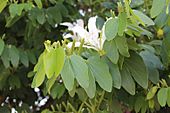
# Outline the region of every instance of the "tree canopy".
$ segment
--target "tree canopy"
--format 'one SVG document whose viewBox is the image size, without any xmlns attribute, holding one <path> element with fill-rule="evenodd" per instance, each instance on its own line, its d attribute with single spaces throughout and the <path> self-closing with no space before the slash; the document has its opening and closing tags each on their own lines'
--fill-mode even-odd
<svg viewBox="0 0 170 113">
<path fill-rule="evenodd" d="M 170 111 L 170 46 L 170 0 L 0 0 L 0 91 L 0 113 L 8 113 L 12 112 L 25 113 L 117 113 L 140 112 L 142 113 L 159 111 L 166 112 Z"/>
</svg>

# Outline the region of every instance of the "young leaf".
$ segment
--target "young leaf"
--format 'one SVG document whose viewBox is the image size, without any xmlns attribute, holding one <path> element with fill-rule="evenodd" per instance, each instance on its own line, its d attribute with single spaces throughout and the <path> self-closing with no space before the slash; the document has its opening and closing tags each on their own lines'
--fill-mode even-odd
<svg viewBox="0 0 170 113">
<path fill-rule="evenodd" d="M 59 48 L 52 49 L 51 51 L 47 52 L 49 51 L 45 51 L 44 54 L 43 58 L 44 64 L 44 66 L 45 72 L 48 78 L 51 78 L 55 73 L 56 79 L 57 77 L 61 71 L 63 67 L 64 63 L 65 52 L 63 48 L 61 47 Z"/>
<path fill-rule="evenodd" d="M 9 0 L 0 0 L 0 14 L 6 6 L 8 1 Z"/>
<path fill-rule="evenodd" d="M 152 7 L 150 11 L 151 17 L 153 18 L 157 16 L 161 13 L 165 6 L 166 2 L 166 0 L 153 0 Z"/>
<path fill-rule="evenodd" d="M 165 106 L 167 101 L 167 98 L 168 94 L 167 96 L 168 90 L 167 88 L 161 88 L 158 92 L 157 96 L 159 104 L 163 107 Z"/>
<path fill-rule="evenodd" d="M 118 25 L 119 23 L 118 28 L 118 34 L 119 36 L 123 36 L 124 30 L 125 32 L 127 21 L 127 17 L 126 19 L 127 16 L 125 12 L 123 12 L 119 14 L 118 19 Z"/>
<path fill-rule="evenodd" d="M 104 26 L 104 33 L 105 35 L 107 40 L 109 41 L 115 38 L 117 34 L 118 30 L 118 19 L 116 18 L 111 18 L 107 20 Z"/>
<path fill-rule="evenodd" d="M 67 57 L 66 59 L 65 57 L 65 62 L 63 68 L 61 72 L 61 76 L 65 86 L 68 91 L 71 91 L 73 89 L 74 85 L 74 80 L 75 76 L 73 71 L 71 65 L 70 59 Z"/>
<path fill-rule="evenodd" d="M 1 56 L 4 49 L 5 45 L 4 41 L 0 38 L 0 56 Z"/>
<path fill-rule="evenodd" d="M 31 85 L 32 88 L 39 87 L 43 82 L 45 78 L 45 73 L 43 59 L 43 53 L 39 58 L 38 64 L 35 66 L 34 70 L 36 73 L 33 79 L 32 86 Z"/>
<path fill-rule="evenodd" d="M 88 60 L 88 62 L 89 66 L 88 64 L 91 74 L 93 75 L 100 86 L 100 87 L 106 91 L 111 92 L 112 88 L 112 78 L 109 72 L 109 68 L 107 64 L 101 59 L 99 58 L 101 57 L 96 56 L 92 56 L 94 57 L 90 57 Z"/>
<path fill-rule="evenodd" d="M 152 19 L 151 19 L 143 13 L 137 10 L 133 10 L 134 14 L 138 16 L 143 22 L 145 24 L 148 26 L 154 25 L 155 24 Z"/>
<path fill-rule="evenodd" d="M 106 41 L 105 40 L 103 49 L 105 50 L 106 54 L 107 57 L 115 64 L 117 64 L 119 58 L 119 54 L 117 49 L 116 44 L 114 40 L 110 40 L 112 41 Z"/>
<path fill-rule="evenodd" d="M 170 88 L 169 86 L 167 93 L 167 103 L 170 108 Z"/>
<path fill-rule="evenodd" d="M 130 57 L 129 51 L 127 50 L 129 50 L 127 42 L 125 37 L 117 37 L 113 40 L 115 40 L 118 51 L 119 49 L 120 54 L 126 57 Z"/>
<path fill-rule="evenodd" d="M 46 89 L 49 94 L 52 93 L 50 92 L 52 87 L 54 84 L 56 80 L 56 78 L 54 74 L 48 81 L 47 79 L 46 85 Z"/>
<path fill-rule="evenodd" d="M 131 52 L 131 57 L 127 59 L 125 59 L 125 64 L 127 65 L 130 72 L 133 77 L 137 83 L 141 86 L 146 89 L 148 86 L 148 73 L 145 65 L 142 59 L 138 54 L 133 52 L 132 54 Z"/>
<path fill-rule="evenodd" d="M 43 59 L 45 72 L 46 74 L 48 79 L 50 79 L 54 74 L 56 66 L 55 63 L 56 65 L 55 61 L 56 63 L 55 50 L 54 49 L 50 51 L 49 52 L 45 50 L 44 52 Z"/>
<path fill-rule="evenodd" d="M 72 67 L 75 77 L 80 85 L 80 86 L 84 88 L 88 88 L 89 86 L 89 79 L 88 72 L 88 68 L 87 64 L 86 64 L 84 59 L 83 58 L 79 56 L 74 54 L 75 55 L 70 56 L 72 57 L 70 58 Z"/>
<path fill-rule="evenodd" d="M 15 68 L 17 68 L 19 63 L 19 57 L 20 59 L 19 54 L 19 53 L 18 49 L 14 46 L 9 46 L 9 54 L 10 60 L 12 64 Z"/>
<path fill-rule="evenodd" d="M 122 81 L 121 83 L 123 88 L 130 94 L 133 95 L 135 95 L 135 83 L 132 77 L 131 76 L 129 71 L 127 67 L 125 66 L 127 65 L 124 65 L 121 71 L 121 75 Z"/>
<path fill-rule="evenodd" d="M 41 9 L 42 7 L 42 1 L 40 0 L 34 0 L 36 4 L 38 7 L 39 8 Z"/>
<path fill-rule="evenodd" d="M 147 100 L 148 100 L 152 99 L 157 91 L 158 87 L 157 86 L 153 86 L 155 87 L 152 87 L 149 91 L 147 95 Z"/>
</svg>

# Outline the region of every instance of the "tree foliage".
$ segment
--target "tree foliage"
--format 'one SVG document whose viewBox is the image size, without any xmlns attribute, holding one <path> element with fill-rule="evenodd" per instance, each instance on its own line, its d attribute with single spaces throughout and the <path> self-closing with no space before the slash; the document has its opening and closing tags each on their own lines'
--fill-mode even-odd
<svg viewBox="0 0 170 113">
<path fill-rule="evenodd" d="M 56 112 L 93 113 L 108 113 L 139 112 L 144 113 L 158 111 L 170 106 L 170 72 L 169 68 L 170 62 L 170 14 L 169 10 L 170 0 L 89 0 L 15 0 L 0 0 L 0 91 L 0 113 L 7 113 L 14 109 L 19 112 L 29 113 L 32 112 L 52 113 Z"/>
</svg>

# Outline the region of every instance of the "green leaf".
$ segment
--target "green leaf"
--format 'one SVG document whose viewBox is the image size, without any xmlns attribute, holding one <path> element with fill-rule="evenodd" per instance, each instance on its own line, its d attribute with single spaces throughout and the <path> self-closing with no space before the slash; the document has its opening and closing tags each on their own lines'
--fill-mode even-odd
<svg viewBox="0 0 170 113">
<path fill-rule="evenodd" d="M 39 8 L 41 9 L 42 7 L 42 1 L 40 0 L 34 0 L 36 4 L 38 7 Z"/>
<path fill-rule="evenodd" d="M 19 53 L 18 49 L 14 46 L 9 46 L 9 54 L 10 60 L 12 64 L 15 68 L 17 68 L 19 63 L 19 57 L 20 59 L 19 54 Z"/>
<path fill-rule="evenodd" d="M 71 65 L 70 59 L 67 57 L 66 56 L 65 61 L 63 68 L 61 72 L 61 76 L 65 86 L 68 91 L 71 91 L 73 89 L 74 85 L 74 80 L 75 76 L 73 71 Z"/>
<path fill-rule="evenodd" d="M 89 71 L 89 75 L 88 73 L 89 77 L 89 87 L 87 88 L 85 88 L 85 90 L 89 98 L 92 98 L 90 99 L 94 98 L 96 92 L 96 88 L 95 79 L 91 72 L 90 68 Z"/>
<path fill-rule="evenodd" d="M 20 88 L 21 86 L 21 82 L 18 76 L 14 75 L 13 75 L 9 77 L 8 80 L 10 87 L 14 89 L 16 88 Z"/>
<path fill-rule="evenodd" d="M 148 100 L 152 99 L 155 95 L 155 94 L 157 91 L 158 87 L 156 86 L 155 86 L 151 88 L 148 93 L 146 99 L 147 97 L 147 101 Z"/>
<path fill-rule="evenodd" d="M 32 64 L 36 64 L 37 61 L 35 55 L 32 51 L 27 51 L 28 58 L 29 60 Z"/>
<path fill-rule="evenodd" d="M 2 61 L 5 67 L 6 68 L 10 67 L 10 60 L 9 53 L 9 49 L 6 45 L 4 48 L 4 50 L 1 56 Z"/>
<path fill-rule="evenodd" d="M 50 25 L 55 26 L 55 24 L 61 23 L 62 19 L 62 16 L 58 8 L 59 7 L 50 7 L 46 10 L 46 14 L 47 20 Z"/>
<path fill-rule="evenodd" d="M 122 88 L 121 87 L 121 76 L 118 65 L 114 64 L 110 62 L 109 61 L 109 66 L 110 72 L 112 76 L 113 82 L 113 86 L 118 89 Z"/>
<path fill-rule="evenodd" d="M 157 97 L 158 101 L 162 108 L 163 107 L 165 106 L 167 101 L 167 98 L 168 94 L 167 96 L 168 90 L 168 88 L 161 88 L 158 92 Z"/>
<path fill-rule="evenodd" d="M 87 96 L 84 90 L 82 89 L 84 88 L 78 88 L 77 87 L 76 92 L 79 98 L 82 102 L 85 102 L 87 100 Z"/>
<path fill-rule="evenodd" d="M 161 13 L 165 6 L 166 2 L 166 0 L 153 0 L 152 7 L 150 11 L 151 17 L 153 18 L 157 16 Z"/>
<path fill-rule="evenodd" d="M 170 108 L 170 87 L 168 88 L 167 99 L 167 103 Z"/>
<path fill-rule="evenodd" d="M 109 41 L 115 38 L 117 34 L 118 30 L 118 19 L 116 18 L 111 18 L 107 20 L 104 26 L 104 33 L 107 40 Z"/>
<path fill-rule="evenodd" d="M 37 13 L 36 14 L 36 18 L 39 24 L 41 24 L 41 25 L 45 23 L 46 19 L 45 17 L 45 13 L 43 9 L 34 9 L 38 11 L 36 11 Z"/>
<path fill-rule="evenodd" d="M 18 4 L 14 3 L 16 4 L 11 4 L 9 7 L 9 11 L 12 18 L 16 16 L 16 15 L 21 16 L 22 12 L 24 8 L 25 4 Z"/>
<path fill-rule="evenodd" d="M 118 28 L 118 34 L 119 36 L 123 36 L 123 34 L 127 26 L 127 18 L 125 17 L 127 17 L 125 12 L 123 12 L 119 14 L 118 17 L 118 25 L 119 23 Z"/>
<path fill-rule="evenodd" d="M 110 73 L 109 72 L 109 68 L 107 64 L 101 59 L 99 58 L 101 57 L 96 56 L 92 56 L 94 57 L 90 57 L 88 60 L 88 64 L 90 65 L 88 65 L 92 75 L 94 76 L 100 87 L 106 91 L 111 92 L 112 90 L 112 78 Z"/>
<path fill-rule="evenodd" d="M 113 40 L 115 40 L 118 51 L 119 49 L 120 54 L 126 57 L 130 57 L 129 51 L 127 50 L 129 50 L 127 42 L 125 37 L 117 37 Z"/>
<path fill-rule="evenodd" d="M 53 99 L 57 99 L 56 98 L 60 99 L 63 95 L 65 91 L 65 88 L 63 84 L 56 83 L 52 86 L 50 95 L 51 95 Z"/>
<path fill-rule="evenodd" d="M 87 64 L 86 64 L 84 59 L 81 57 L 77 55 L 73 54 L 70 59 L 71 61 L 72 68 L 74 73 L 75 77 L 80 85 L 80 86 L 84 88 L 88 88 L 89 86 L 89 79 L 88 72 L 88 68 Z"/>
<path fill-rule="evenodd" d="M 54 84 L 56 80 L 56 78 L 54 74 L 48 81 L 47 79 L 46 85 L 46 89 L 49 94 L 50 94 L 51 89 Z"/>
<path fill-rule="evenodd" d="M 105 50 L 106 54 L 107 57 L 115 64 L 117 64 L 119 57 L 119 55 L 116 44 L 114 40 L 110 40 L 112 41 L 105 41 L 104 44 L 103 49 Z"/>
<path fill-rule="evenodd" d="M 155 24 L 152 19 L 151 19 L 143 13 L 137 10 L 133 10 L 134 14 L 140 18 L 142 20 L 145 25 L 150 26 Z"/>
<path fill-rule="evenodd" d="M 145 101 L 145 98 L 141 96 L 137 97 L 137 98 L 135 102 L 135 108 L 134 108 L 136 113 L 138 113 L 142 107 Z"/>
<path fill-rule="evenodd" d="M 0 14 L 6 6 L 8 1 L 9 0 L 0 0 Z"/>
<path fill-rule="evenodd" d="M 58 76 L 62 69 L 64 64 L 65 51 L 64 50 L 61 46 L 60 48 L 56 48 L 51 50 L 52 51 L 47 52 L 49 51 L 44 51 L 43 62 L 44 60 L 44 66 L 45 72 L 48 78 L 51 78 L 55 73 L 56 78 Z"/>
<path fill-rule="evenodd" d="M 4 41 L 0 38 L 0 56 L 1 56 L 4 49 L 5 45 Z"/>
<path fill-rule="evenodd" d="M 133 52 L 132 54 L 131 52 L 131 56 L 132 57 L 125 59 L 125 63 L 128 67 L 129 70 L 131 74 L 137 83 L 141 86 L 146 89 L 148 86 L 148 73 L 145 65 L 142 59 L 138 54 Z"/>
<path fill-rule="evenodd" d="M 125 64 L 120 72 L 121 72 L 121 76 L 122 80 L 121 78 L 122 82 L 121 83 L 123 88 L 130 94 L 133 95 L 135 95 L 135 83 L 132 77 L 131 76 L 131 75 L 127 67 L 126 66 Z"/>
<path fill-rule="evenodd" d="M 22 64 L 26 67 L 30 66 L 29 65 L 29 61 L 28 57 L 27 52 L 26 52 L 22 50 L 20 50 L 19 54 L 20 52 L 20 60 Z"/>
<path fill-rule="evenodd" d="M 40 55 L 38 63 L 34 68 L 34 72 L 36 72 L 36 73 L 33 79 L 32 86 L 31 85 L 32 88 L 39 87 L 43 82 L 45 78 L 45 73 L 43 59 L 43 55 L 45 54 L 41 54 L 41 57 Z"/>
</svg>

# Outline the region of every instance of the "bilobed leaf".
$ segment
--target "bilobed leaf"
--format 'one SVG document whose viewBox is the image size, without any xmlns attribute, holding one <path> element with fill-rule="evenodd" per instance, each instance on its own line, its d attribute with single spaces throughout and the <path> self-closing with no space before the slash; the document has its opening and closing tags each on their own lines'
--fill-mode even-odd
<svg viewBox="0 0 170 113">
<path fill-rule="evenodd" d="M 17 68 L 19 63 L 19 53 L 18 49 L 14 46 L 9 46 L 9 54 L 10 60 L 12 64 L 15 68 Z"/>
<path fill-rule="evenodd" d="M 105 35 L 107 40 L 109 41 L 115 38 L 117 34 L 118 30 L 118 19 L 116 18 L 111 18 L 107 20 L 104 26 L 104 33 Z"/>
<path fill-rule="evenodd" d="M 123 36 L 123 34 L 125 30 L 127 25 L 126 26 L 127 22 L 127 18 L 125 17 L 127 17 L 125 12 L 123 12 L 119 14 L 118 19 L 118 25 L 119 23 L 118 28 L 118 34 L 119 36 Z"/>
<path fill-rule="evenodd" d="M 167 103 L 170 108 L 170 87 L 168 88 L 167 97 Z"/>
<path fill-rule="evenodd" d="M 77 55 L 73 54 L 70 58 L 73 71 L 76 79 L 80 85 L 80 86 L 84 88 L 88 88 L 89 86 L 89 79 L 88 72 L 88 68 L 87 64 L 86 64 L 84 59 L 81 57 Z"/>
<path fill-rule="evenodd" d="M 135 83 L 132 77 L 131 76 L 131 75 L 127 67 L 124 65 L 121 71 L 121 79 L 122 83 L 121 81 L 122 86 L 129 94 L 134 95 L 135 95 Z"/>
<path fill-rule="evenodd" d="M 113 82 L 113 86 L 118 89 L 122 88 L 121 87 L 121 76 L 118 65 L 116 64 L 112 64 L 114 63 L 109 62 L 109 66 L 110 72 L 112 76 Z"/>
<path fill-rule="evenodd" d="M 55 50 L 54 49 L 50 51 L 49 52 L 45 50 L 44 52 L 43 59 L 45 72 L 47 76 L 48 79 L 50 79 L 54 74 L 56 66 L 55 63 L 56 65 L 55 60 L 56 60 L 55 55 Z"/>
<path fill-rule="evenodd" d="M 141 86 L 146 89 L 148 86 L 148 73 L 145 65 L 142 59 L 138 54 L 133 52 L 132 54 L 131 52 L 131 57 L 126 59 L 125 60 L 126 65 L 127 65 L 130 72 L 133 77 L 137 83 Z"/>
<path fill-rule="evenodd" d="M 39 87 L 43 82 L 45 78 L 45 73 L 43 59 L 43 55 L 45 54 L 41 54 L 39 58 L 38 62 L 34 68 L 34 72 L 36 72 L 36 73 L 33 79 L 32 86 L 31 85 L 32 88 Z"/>
<path fill-rule="evenodd" d="M 57 77 L 60 73 L 64 65 L 65 53 L 64 48 L 62 47 L 58 47 L 60 48 L 56 48 L 55 53 L 55 63 L 56 63 L 55 67 L 56 65 L 55 70 L 55 76 Z"/>
<path fill-rule="evenodd" d="M 167 101 L 167 98 L 168 94 L 167 96 L 168 90 L 168 88 L 162 88 L 158 91 L 157 98 L 159 103 L 163 108 L 165 106 Z"/>
<path fill-rule="evenodd" d="M 7 68 L 10 66 L 10 60 L 9 53 L 9 49 L 6 45 L 4 48 L 4 50 L 1 56 L 2 61 L 6 69 Z"/>
<path fill-rule="evenodd" d="M 65 86 L 68 91 L 71 91 L 73 89 L 74 85 L 74 80 L 75 76 L 73 71 L 71 65 L 70 59 L 67 57 L 66 56 L 65 61 L 63 68 L 61 72 L 61 76 Z"/>
<path fill-rule="evenodd" d="M 92 75 L 94 76 L 100 87 L 106 91 L 111 92 L 112 88 L 112 78 L 110 73 L 109 72 L 109 68 L 107 64 L 101 59 L 99 58 L 101 57 L 96 56 L 92 56 L 94 57 L 90 57 L 88 60 L 88 64 L 90 65 L 88 65 Z"/>
<path fill-rule="evenodd" d="M 154 25 L 155 24 L 152 19 L 151 19 L 143 13 L 137 10 L 133 10 L 133 11 L 135 14 L 136 15 L 143 21 L 143 23 L 147 25 L 148 26 Z"/>
<path fill-rule="evenodd" d="M 103 49 L 105 50 L 106 54 L 107 57 L 115 64 L 117 64 L 119 57 L 118 49 L 117 48 L 116 44 L 114 40 L 110 40 L 112 41 L 106 41 L 105 40 Z"/>
<path fill-rule="evenodd" d="M 138 97 L 137 98 L 135 102 L 135 108 L 134 108 L 136 113 L 138 113 L 142 107 L 144 103 L 145 99 L 144 97 L 140 96 Z"/>
<path fill-rule="evenodd" d="M 62 20 L 62 16 L 58 8 L 59 7 L 49 7 L 46 11 L 46 16 L 47 14 L 46 18 L 47 16 L 47 20 L 50 25 L 55 26 L 55 24 L 57 24 L 61 22 Z"/>
<path fill-rule="evenodd" d="M 166 2 L 166 0 L 153 0 L 152 7 L 150 11 L 151 17 L 153 18 L 157 16 L 161 13 L 165 6 Z"/>
<path fill-rule="evenodd" d="M 120 54 L 126 57 L 130 57 L 128 45 L 125 37 L 117 37 L 113 40 L 115 40 L 118 51 L 119 49 Z"/>
<path fill-rule="evenodd" d="M 19 51 L 20 55 L 20 60 L 22 64 L 26 67 L 30 66 L 29 65 L 29 61 L 28 56 L 26 52 L 22 50 Z"/>
<path fill-rule="evenodd" d="M 16 75 L 12 75 L 14 76 L 10 76 L 8 79 L 9 84 L 11 88 L 15 89 L 16 88 L 20 88 L 21 86 L 21 82 L 18 76 Z"/>
<path fill-rule="evenodd" d="M 4 49 L 5 45 L 4 41 L 0 38 L 0 56 L 1 56 Z"/>
<path fill-rule="evenodd" d="M 49 94 L 51 93 L 51 89 L 54 84 L 56 80 L 56 78 L 54 74 L 50 79 L 47 80 L 46 85 L 46 89 Z"/>
<path fill-rule="evenodd" d="M 16 15 L 20 16 L 21 15 L 25 5 L 24 3 L 20 4 L 13 3 L 15 4 L 11 4 L 9 7 L 9 10 L 11 17 L 15 17 Z"/>
<path fill-rule="evenodd" d="M 89 77 L 89 87 L 87 88 L 85 88 L 85 90 L 89 98 L 94 98 L 96 92 L 96 88 L 95 79 L 93 75 L 92 74 L 91 70 L 89 68 L 89 75 L 88 73 Z"/>
<path fill-rule="evenodd" d="M 147 95 L 147 99 L 149 100 L 152 99 L 157 91 L 158 87 L 157 86 L 153 86 L 155 87 L 152 87 L 149 91 Z"/>
<path fill-rule="evenodd" d="M 29 60 L 32 64 L 36 64 L 37 60 L 34 53 L 31 51 L 27 51 L 28 58 Z"/>
<path fill-rule="evenodd" d="M 44 52 L 44 56 L 43 60 L 44 62 L 44 66 L 45 72 L 48 78 L 51 78 L 55 73 L 56 79 L 57 77 L 61 71 L 63 67 L 64 63 L 64 60 L 65 54 L 64 50 L 61 46 L 60 48 L 57 48 L 53 49 L 50 51 L 49 52 L 45 50 Z"/>
<path fill-rule="evenodd" d="M 6 6 L 8 1 L 9 0 L 0 0 L 0 14 Z"/>
<path fill-rule="evenodd" d="M 63 84 L 58 84 L 60 83 L 54 82 L 56 83 L 52 86 L 50 95 L 51 95 L 53 99 L 56 99 L 57 97 L 59 100 L 65 91 L 65 88 Z"/>
<path fill-rule="evenodd" d="M 36 4 L 38 7 L 39 8 L 41 9 L 42 7 L 42 1 L 40 0 L 34 0 Z"/>
<path fill-rule="evenodd" d="M 43 9 L 34 9 L 37 10 L 36 17 L 37 20 L 40 25 L 41 23 L 41 25 L 45 23 L 46 19 L 45 17 L 45 13 Z"/>
</svg>

